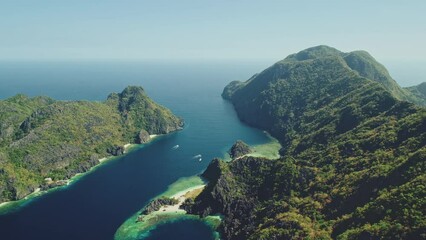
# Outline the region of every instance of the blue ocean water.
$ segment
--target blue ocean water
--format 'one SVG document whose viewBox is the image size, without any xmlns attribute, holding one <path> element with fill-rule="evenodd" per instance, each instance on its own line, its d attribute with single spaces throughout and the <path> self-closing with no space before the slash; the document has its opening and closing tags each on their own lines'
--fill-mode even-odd
<svg viewBox="0 0 426 240">
<path fill-rule="evenodd" d="M 118 92 L 128 85 L 142 85 L 150 97 L 185 119 L 186 125 L 184 130 L 161 137 L 149 144 L 117 160 L 108 162 L 66 188 L 46 194 L 34 199 L 24 207 L 17 211 L 0 217 L 0 239 L 112 239 L 116 230 L 123 222 L 146 204 L 149 200 L 167 189 L 168 185 L 183 177 L 191 176 L 202 172 L 213 157 L 223 157 L 225 151 L 239 138 L 251 144 L 261 144 L 270 140 L 262 131 L 248 127 L 239 121 L 231 105 L 220 97 L 223 87 L 232 80 L 245 79 L 268 66 L 262 63 L 218 62 L 50 62 L 0 62 L 0 98 L 4 99 L 20 92 L 31 96 L 45 95 L 64 100 L 104 100 L 110 92 Z M 209 227 L 198 221 L 186 220 L 160 226 L 152 232 L 150 239 L 212 239 L 212 233 Z M 203 154 L 203 161 L 199 162 L 191 157 L 198 154 Z M 181 146 L 176 151 L 171 148 L 177 144 Z"/>
</svg>

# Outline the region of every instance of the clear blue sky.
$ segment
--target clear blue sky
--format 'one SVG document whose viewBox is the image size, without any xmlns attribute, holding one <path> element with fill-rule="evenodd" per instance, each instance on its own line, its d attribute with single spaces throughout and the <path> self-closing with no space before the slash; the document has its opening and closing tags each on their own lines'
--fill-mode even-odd
<svg viewBox="0 0 426 240">
<path fill-rule="evenodd" d="M 9 0 L 0 0 L 0 59 L 198 59 L 249 59 L 278 60 L 289 54 L 311 46 L 326 44 L 344 51 L 363 49 L 368 51 L 378 59 L 387 60 L 408 59 L 426 61 L 426 1 L 391 1 L 367 0 L 347 1 L 343 0 L 327 1 L 314 0 L 310 1 L 220 0 L 172 0 L 134 1 L 128 0 L 104 1 L 94 0 Z"/>
</svg>

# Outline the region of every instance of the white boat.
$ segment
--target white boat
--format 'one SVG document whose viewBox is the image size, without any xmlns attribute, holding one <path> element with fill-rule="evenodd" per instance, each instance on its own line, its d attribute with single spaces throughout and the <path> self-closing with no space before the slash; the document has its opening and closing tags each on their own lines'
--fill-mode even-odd
<svg viewBox="0 0 426 240">
<path fill-rule="evenodd" d="M 201 158 L 203 156 L 200 154 L 196 155 L 192 158 L 194 159 Z"/>
<path fill-rule="evenodd" d="M 202 160 L 202 158 L 199 158 L 199 162 L 203 161 Z"/>
<path fill-rule="evenodd" d="M 174 150 L 176 149 L 179 148 L 179 145 L 176 145 L 171 148 Z"/>
</svg>

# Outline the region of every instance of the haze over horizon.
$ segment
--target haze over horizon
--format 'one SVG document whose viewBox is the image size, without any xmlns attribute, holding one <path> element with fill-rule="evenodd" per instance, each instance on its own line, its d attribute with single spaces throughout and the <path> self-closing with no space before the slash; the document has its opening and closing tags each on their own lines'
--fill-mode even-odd
<svg viewBox="0 0 426 240">
<path fill-rule="evenodd" d="M 125 3 L 116 1 L 89 1 L 77 0 L 71 2 L 44 0 L 41 1 L 2 1 L 0 10 L 0 59 L 5 60 L 104 59 L 203 59 L 212 60 L 230 59 L 261 60 L 274 61 L 305 48 L 322 44 L 331 46 L 343 51 L 366 50 L 379 60 L 426 61 L 426 50 L 423 46 L 426 39 L 426 27 L 425 23 L 426 1 L 410 1 L 410 5 L 401 1 L 359 1 L 355 2 L 329 1 L 194 1 L 129 1 Z"/>
</svg>

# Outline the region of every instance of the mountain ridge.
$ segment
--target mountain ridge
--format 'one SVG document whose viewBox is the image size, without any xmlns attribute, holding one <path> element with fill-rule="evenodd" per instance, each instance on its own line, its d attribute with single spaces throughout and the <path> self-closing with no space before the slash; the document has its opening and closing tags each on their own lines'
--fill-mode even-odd
<svg viewBox="0 0 426 240">
<path fill-rule="evenodd" d="M 426 105 L 426 98 L 422 96 L 417 96 L 410 91 L 409 89 L 401 88 L 397 83 L 390 75 L 387 69 L 370 55 L 367 51 L 362 50 L 358 50 L 347 53 L 342 52 L 334 48 L 324 45 L 321 45 L 309 48 L 294 54 L 292 54 L 282 60 L 277 62 L 259 74 L 256 74 L 246 82 L 234 81 L 225 88 L 222 95 L 225 99 L 229 99 L 230 94 L 238 90 L 235 86 L 245 86 L 266 71 L 267 72 L 276 70 L 273 68 L 287 68 L 292 66 L 285 66 L 296 63 L 300 63 L 304 61 L 314 60 L 320 58 L 337 58 L 341 63 L 357 73 L 361 76 L 380 83 L 399 100 L 403 100 L 415 103 L 421 105 Z M 279 75 L 279 71 L 275 74 Z M 231 92 L 227 94 L 228 90 Z"/>
</svg>

